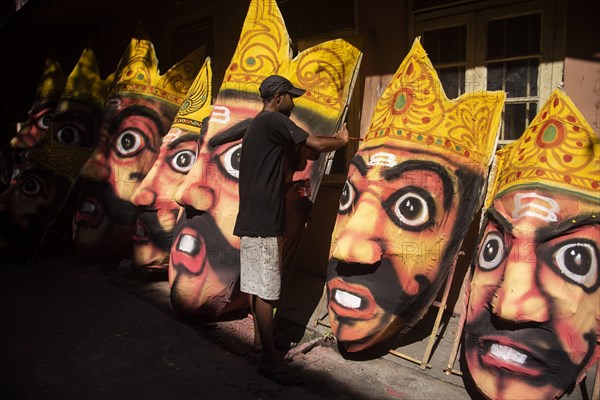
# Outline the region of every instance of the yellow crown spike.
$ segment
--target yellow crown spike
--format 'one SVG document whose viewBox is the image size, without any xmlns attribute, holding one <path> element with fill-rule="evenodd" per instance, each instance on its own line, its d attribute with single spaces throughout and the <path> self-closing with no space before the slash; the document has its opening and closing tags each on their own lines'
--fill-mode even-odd
<svg viewBox="0 0 600 400">
<path fill-rule="evenodd" d="M 232 90 L 252 93 L 258 95 L 258 88 L 263 80 L 277 71 L 284 60 L 290 60 L 290 42 L 283 18 L 275 0 L 251 0 L 248 13 L 244 22 L 238 45 L 229 66 L 226 71 L 220 93 Z"/>
<path fill-rule="evenodd" d="M 164 75 L 159 75 L 158 62 L 152 42 L 148 40 L 132 38 L 130 43 L 123 55 L 116 72 L 115 81 L 112 95 L 140 95 L 155 98 L 175 105 L 180 107 L 200 67 L 200 60 L 205 51 L 204 47 L 198 48 L 168 70 Z"/>
<path fill-rule="evenodd" d="M 108 94 L 109 89 L 112 82 L 112 75 L 105 80 L 101 80 L 98 68 L 95 55 L 91 49 L 85 49 L 73 70 L 67 79 L 61 98 L 70 99 L 93 103 L 97 105 L 102 106 Z"/>
<path fill-rule="evenodd" d="M 498 170 L 494 185 L 488 197 L 488 203 L 494 198 L 522 185 L 550 187 L 555 190 L 570 191 L 600 202 L 600 139 L 568 96 L 560 89 L 555 89 L 549 98 L 520 138 L 497 152 Z"/>
<path fill-rule="evenodd" d="M 200 132 L 202 125 L 202 121 L 209 116 L 212 110 L 211 102 L 212 90 L 212 72 L 210 58 L 206 58 L 204 63 L 188 92 L 172 124 L 172 128 L 181 128 L 191 132 Z"/>
<path fill-rule="evenodd" d="M 364 141 L 360 146 L 373 146 L 372 141 L 392 139 L 401 140 L 412 146 L 420 147 L 424 146 L 464 158 L 465 162 L 483 165 L 488 165 L 491 160 L 496 142 L 502 108 L 506 95 L 503 91 L 466 93 L 454 100 L 449 100 L 445 94 L 437 74 L 420 42 L 417 37 L 411 49 L 382 95 L 377 102 L 372 119 Z"/>
<path fill-rule="evenodd" d="M 46 61 L 44 69 L 36 93 L 36 100 L 42 102 L 54 99 L 58 99 L 64 90 L 66 82 L 66 77 L 59 63 L 53 58 L 49 57 Z"/>
<path fill-rule="evenodd" d="M 306 93 L 294 101 L 297 107 L 309 109 L 331 118 L 338 118 L 347 104 L 355 77 L 362 58 L 362 53 L 349 43 L 341 39 L 336 39 L 316 45 L 300 53 L 292 60 L 284 61 L 277 73 L 287 78 L 297 87 L 306 88 Z"/>
</svg>

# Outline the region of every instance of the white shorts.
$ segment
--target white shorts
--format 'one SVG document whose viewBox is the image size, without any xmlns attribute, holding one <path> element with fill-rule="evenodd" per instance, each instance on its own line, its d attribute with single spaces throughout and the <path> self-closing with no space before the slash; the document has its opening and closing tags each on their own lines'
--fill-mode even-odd
<svg viewBox="0 0 600 400">
<path fill-rule="evenodd" d="M 264 300 L 279 300 L 281 288 L 281 278 L 282 254 L 281 249 L 282 241 L 282 237 L 254 237 L 242 236 L 240 239 L 240 258 L 241 264 L 240 287 L 242 292 L 255 295 Z"/>
</svg>

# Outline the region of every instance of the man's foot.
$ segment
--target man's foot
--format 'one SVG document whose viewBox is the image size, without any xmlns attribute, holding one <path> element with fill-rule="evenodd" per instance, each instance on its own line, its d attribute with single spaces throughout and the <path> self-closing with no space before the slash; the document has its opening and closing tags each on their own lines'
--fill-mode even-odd
<svg viewBox="0 0 600 400">
<path fill-rule="evenodd" d="M 302 384 L 302 379 L 300 375 L 296 372 L 294 372 L 291 368 L 287 367 L 287 369 L 279 370 L 272 370 L 262 365 L 258 365 L 258 373 L 271 380 L 279 384 L 287 386 L 294 386 Z"/>
</svg>

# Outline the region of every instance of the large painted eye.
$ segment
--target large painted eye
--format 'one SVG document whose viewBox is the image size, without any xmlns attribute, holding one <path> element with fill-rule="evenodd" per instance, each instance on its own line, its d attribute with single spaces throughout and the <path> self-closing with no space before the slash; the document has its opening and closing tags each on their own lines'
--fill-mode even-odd
<svg viewBox="0 0 600 400">
<path fill-rule="evenodd" d="M 346 181 L 340 197 L 339 202 L 339 206 L 338 213 L 345 214 L 349 212 L 351 208 L 354 203 L 356 195 L 356 191 L 352 184 L 347 180 Z"/>
<path fill-rule="evenodd" d="M 228 174 L 236 178 L 239 178 L 240 156 L 241 158 L 242 143 L 240 143 L 230 148 L 223 154 L 222 159 L 223 165 Z"/>
<path fill-rule="evenodd" d="M 36 124 L 37 127 L 42 130 L 47 130 L 50 126 L 55 116 L 51 113 L 47 113 L 37 119 Z"/>
<path fill-rule="evenodd" d="M 177 172 L 182 173 L 186 173 L 190 171 L 196 159 L 196 153 L 191 150 L 183 150 L 178 152 L 170 159 L 169 163 L 172 168 Z"/>
<path fill-rule="evenodd" d="M 80 130 L 76 127 L 71 125 L 67 125 L 62 127 L 56 132 L 55 136 L 56 140 L 62 144 L 70 146 L 80 146 L 82 142 L 82 136 Z"/>
<path fill-rule="evenodd" d="M 134 130 L 126 130 L 119 135 L 116 140 L 115 149 L 118 154 L 122 157 L 131 157 L 137 154 L 141 150 L 144 139 L 142 135 L 138 132 Z"/>
<path fill-rule="evenodd" d="M 589 289 L 596 285 L 598 281 L 598 250 L 594 242 L 586 240 L 580 239 L 570 241 L 557 246 L 552 253 L 552 261 L 557 269 L 568 279 L 579 285 Z"/>
<path fill-rule="evenodd" d="M 417 231 L 422 230 L 433 224 L 435 220 L 435 206 L 433 199 L 429 193 L 422 189 L 414 186 L 410 186 L 400 190 L 390 197 L 386 202 L 386 210 L 391 219 L 398 225 L 404 229 L 412 231 Z"/>
<path fill-rule="evenodd" d="M 21 183 L 20 188 L 21 192 L 26 195 L 32 197 L 37 196 L 41 191 L 41 185 L 37 178 L 32 177 L 28 177 Z"/>
<path fill-rule="evenodd" d="M 484 270 L 492 270 L 499 266 L 503 259 L 504 259 L 505 249 L 503 237 L 496 231 L 492 231 L 487 234 L 480 249 L 478 260 L 479 267 Z"/>
</svg>

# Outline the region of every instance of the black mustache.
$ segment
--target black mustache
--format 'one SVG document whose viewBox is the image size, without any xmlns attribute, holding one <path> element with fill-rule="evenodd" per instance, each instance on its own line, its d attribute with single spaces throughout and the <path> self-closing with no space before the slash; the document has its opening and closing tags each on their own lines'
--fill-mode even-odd
<svg viewBox="0 0 600 400">
<path fill-rule="evenodd" d="M 87 197 L 92 197 L 101 204 L 102 208 L 106 214 L 113 222 L 124 225 L 133 225 L 138 217 L 138 208 L 132 203 L 121 199 L 116 196 L 111 185 L 106 182 L 100 182 L 84 179 L 81 183 L 79 197 L 81 201 Z"/>
<path fill-rule="evenodd" d="M 190 228 L 197 232 L 203 246 L 206 246 L 206 252 L 208 260 L 213 270 L 223 282 L 232 280 L 239 281 L 240 271 L 240 251 L 231 246 L 226 239 L 210 214 L 198 211 L 187 206 L 177 222 L 174 232 L 174 237 L 178 238 L 181 232 L 185 228 Z M 189 270 L 183 266 L 174 265 L 178 273 L 191 274 Z M 172 252 L 178 251 L 174 247 Z"/>
<path fill-rule="evenodd" d="M 137 219 L 142 222 L 147 236 L 151 243 L 162 251 L 169 251 L 173 240 L 173 236 L 174 228 L 169 230 L 164 230 L 158 219 L 158 215 L 157 211 L 153 211 L 141 210 Z M 180 210 L 176 209 L 171 211 L 176 216 Z"/>
<path fill-rule="evenodd" d="M 506 337 L 530 350 L 530 355 L 539 363 L 543 364 L 546 370 L 542 377 L 521 376 L 520 378 L 535 386 L 544 386 L 551 382 L 556 388 L 567 388 L 577 379 L 578 375 L 583 368 L 588 363 L 594 352 L 596 335 L 593 331 L 586 333 L 584 337 L 588 344 L 588 351 L 581 365 L 574 364 L 560 342 L 558 334 L 548 322 L 541 323 L 529 322 L 521 324 L 500 319 L 487 308 L 472 322 L 466 324 L 464 342 L 466 351 L 473 349 L 481 355 L 484 337 Z M 510 372 L 497 369 L 498 373 L 506 374 Z"/>
</svg>

